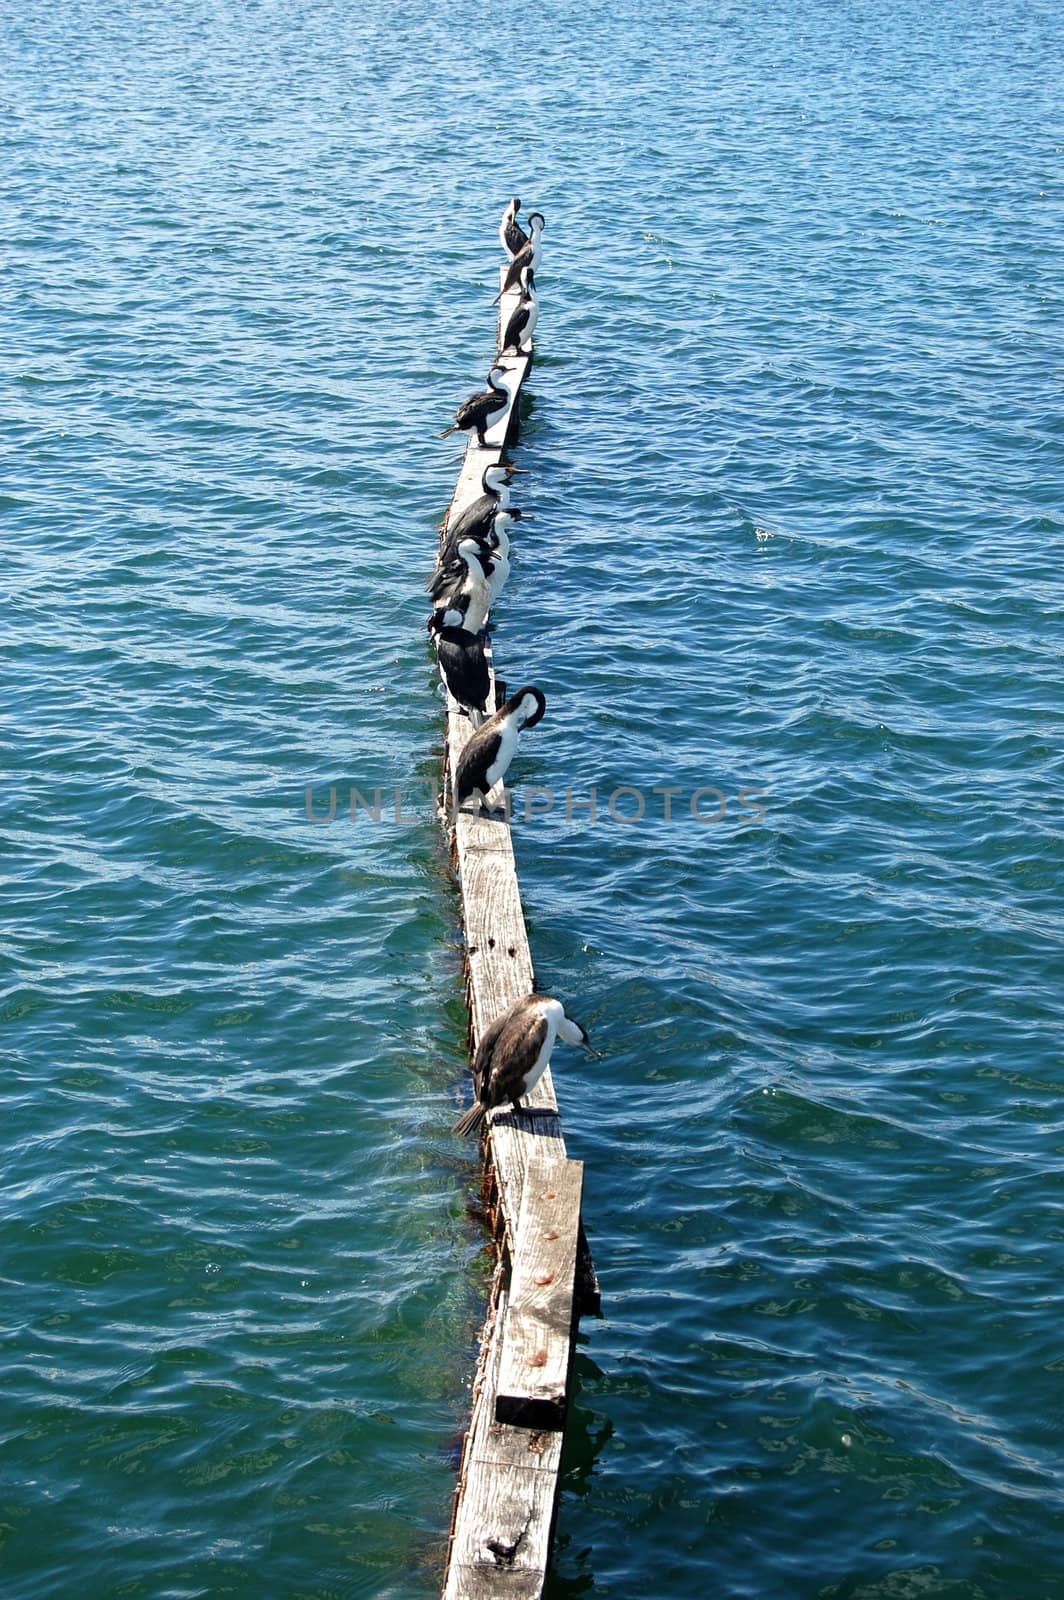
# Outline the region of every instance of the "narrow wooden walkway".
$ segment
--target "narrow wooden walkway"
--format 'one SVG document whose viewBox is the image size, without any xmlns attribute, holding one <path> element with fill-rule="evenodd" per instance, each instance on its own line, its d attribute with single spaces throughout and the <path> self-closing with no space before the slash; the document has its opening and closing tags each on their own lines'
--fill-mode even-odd
<svg viewBox="0 0 1064 1600">
<path fill-rule="evenodd" d="M 598 1311 L 598 1287 L 579 1216 L 583 1165 L 568 1160 L 549 1068 L 526 1102 L 527 1110 L 495 1114 L 484 1148 L 488 1208 L 498 1248 L 455 1504 L 443 1600 L 478 1600 L 490 1596 L 540 1597 L 550 1561 L 575 1329 L 581 1312 Z M 453 855 L 462 897 L 471 1050 L 487 1028 L 512 1001 L 534 990 L 534 974 L 517 879 L 511 833 L 497 792 L 494 812 L 462 809 L 453 820 Z M 506 412 L 487 434 L 488 450 L 469 440 L 448 519 L 458 516 L 481 492 L 481 474 L 517 436 L 520 387 Z M 443 800 L 449 820 L 456 764 L 474 725 L 449 695 Z M 520 355 L 499 362 L 524 381 L 532 359 Z M 502 328 L 519 298 L 516 291 L 502 297 L 499 324 Z M 493 705 L 505 698 L 492 669 Z M 519 535 L 512 540 L 514 561 L 521 561 Z"/>
</svg>

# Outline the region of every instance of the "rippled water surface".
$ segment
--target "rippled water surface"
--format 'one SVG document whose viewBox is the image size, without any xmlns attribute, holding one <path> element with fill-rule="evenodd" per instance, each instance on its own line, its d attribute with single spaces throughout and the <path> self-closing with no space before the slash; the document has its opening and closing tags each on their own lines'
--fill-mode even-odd
<svg viewBox="0 0 1064 1600">
<path fill-rule="evenodd" d="M 551 709 L 519 757 L 516 840 L 537 976 L 592 1029 L 601 1063 L 559 1055 L 557 1081 L 604 1292 L 605 1320 L 585 1324 L 552 1594 L 771 1600 L 1058 1600 L 1064 1593 L 1060 1293 L 1064 1205 L 1061 1087 L 1061 143 L 1062 23 L 1049 3 L 832 5 L 425 7 L 0 2 L 3 256 L 3 1047 L 5 1051 L 0 1489 L 3 1589 L 9 1597 L 427 1597 L 437 1591 L 483 1287 L 473 1156 L 449 1135 L 464 1068 L 455 903 L 430 804 L 441 730 L 420 589 L 457 460 L 436 435 L 491 358 L 497 217 L 512 191 L 547 214 L 540 325 L 520 448 L 526 523 L 495 639 L 502 673 L 544 686 Z M 380 824 L 345 815 L 350 786 L 387 790 Z M 522 821 L 522 784 L 553 792 L 550 814 Z"/>
</svg>

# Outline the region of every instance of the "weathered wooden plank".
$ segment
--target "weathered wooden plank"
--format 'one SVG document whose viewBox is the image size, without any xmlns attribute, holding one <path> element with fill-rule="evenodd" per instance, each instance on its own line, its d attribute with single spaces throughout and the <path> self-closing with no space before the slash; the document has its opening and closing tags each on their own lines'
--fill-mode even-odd
<svg viewBox="0 0 1064 1600">
<path fill-rule="evenodd" d="M 562 1435 L 508 1426 L 495 1422 L 494 1413 L 502 1346 L 497 1330 L 506 1316 L 507 1294 L 498 1288 L 496 1309 L 489 1317 L 482 1339 L 482 1367 L 479 1373 L 457 1495 L 453 1533 L 444 1600 L 475 1600 L 494 1595 L 540 1596 L 548 1565 L 562 1449 Z"/>
<path fill-rule="evenodd" d="M 530 993 L 533 987 L 533 973 L 509 833 L 504 824 L 500 828 L 501 837 L 485 850 L 459 840 L 460 883 L 465 911 L 466 948 L 473 1005 L 473 1034 L 478 1040 L 490 1023 L 520 996 Z"/>
<path fill-rule="evenodd" d="M 544 1575 L 547 1569 L 558 1485 L 556 1473 L 533 1465 L 522 1466 L 474 1461 L 469 1461 L 461 1488 L 461 1514 L 457 1522 L 451 1550 L 451 1566 L 477 1568 L 492 1573 L 520 1570 Z"/>
<path fill-rule="evenodd" d="M 541 1569 L 525 1570 L 518 1569 L 508 1570 L 497 1565 L 492 1567 L 459 1565 L 453 1563 L 449 1566 L 447 1587 L 444 1591 L 444 1600 L 503 1600 L 507 1597 L 513 1597 L 517 1600 L 540 1600 L 546 1575 Z"/>
<path fill-rule="evenodd" d="M 572 1355 L 573 1301 L 584 1165 L 577 1161 L 557 1161 L 537 1152 L 529 1159 L 515 1240 L 508 1310 L 502 1329 L 502 1349 L 495 1409 L 496 1421 L 527 1428 L 563 1429 L 567 1412 L 567 1389 Z"/>
<path fill-rule="evenodd" d="M 546 1579 L 558 1499 L 562 1436 L 559 1424 L 569 1371 L 575 1294 L 577 1309 L 598 1309 L 598 1286 L 579 1216 L 581 1165 L 567 1161 L 550 1071 L 546 1071 L 521 1113 L 509 1109 L 492 1114 L 489 1130 L 490 1164 L 498 1196 L 502 1255 L 497 1266 L 475 1382 L 471 1418 L 457 1492 L 444 1600 L 540 1599 Z M 468 807 L 453 818 L 455 855 L 463 902 L 471 1037 L 474 1049 L 487 1026 L 515 999 L 534 990 L 534 978 L 502 785 L 497 785 L 483 814 Z M 489 448 L 481 449 L 469 438 L 447 522 L 481 493 L 483 468 L 499 459 L 518 427 L 520 383 L 511 404 L 488 434 Z M 477 721 L 449 699 L 444 801 L 448 805 L 458 759 Z M 502 1275 L 506 1254 L 512 1262 L 517 1301 L 511 1344 L 505 1345 L 500 1330 L 511 1321 Z M 526 1392 L 521 1367 L 542 1348 L 550 1350 L 533 1393 Z M 506 1401 L 523 1404 L 525 1421 L 549 1415 L 552 1427 L 516 1426 L 505 1420 Z M 496 1415 L 505 1349 L 513 1349 L 514 1376 L 506 1381 L 502 1421 Z M 524 380 L 531 358 L 506 357 L 501 364 Z M 500 304 L 500 328 L 520 299 L 516 290 Z M 555 1229 L 545 1209 L 560 1200 L 565 1221 Z M 499 690 L 488 644 L 492 705 Z M 525 1264 L 525 1235 L 538 1246 Z"/>
<path fill-rule="evenodd" d="M 467 1453 L 469 1462 L 477 1462 L 485 1466 L 531 1468 L 556 1474 L 560 1466 L 563 1440 L 557 1432 L 532 1430 L 499 1423 L 494 1416 L 503 1346 L 500 1330 L 505 1327 L 510 1296 L 500 1288 L 494 1313 L 485 1332 L 486 1359 L 471 1425 Z"/>
</svg>

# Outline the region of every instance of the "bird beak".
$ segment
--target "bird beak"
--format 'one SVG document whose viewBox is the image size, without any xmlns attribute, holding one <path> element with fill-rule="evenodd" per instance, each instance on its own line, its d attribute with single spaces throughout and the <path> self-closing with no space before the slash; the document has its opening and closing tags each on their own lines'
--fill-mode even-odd
<svg viewBox="0 0 1064 1600">
<path fill-rule="evenodd" d="M 585 1041 L 583 1047 L 593 1059 L 598 1060 L 604 1059 L 603 1058 L 602 1054 L 594 1049 L 589 1042 Z"/>
</svg>

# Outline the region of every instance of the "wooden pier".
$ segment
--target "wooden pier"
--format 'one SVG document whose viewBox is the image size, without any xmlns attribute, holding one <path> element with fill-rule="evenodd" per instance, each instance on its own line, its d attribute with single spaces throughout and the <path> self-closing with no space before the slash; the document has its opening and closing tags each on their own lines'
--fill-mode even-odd
<svg viewBox="0 0 1064 1600">
<path fill-rule="evenodd" d="M 580 1219 L 583 1165 L 567 1156 L 549 1067 L 519 1112 L 497 1110 L 489 1119 L 484 1147 L 486 1201 L 497 1252 L 456 1493 L 443 1600 L 477 1600 L 508 1595 L 530 1600 L 543 1594 L 553 1536 L 576 1325 L 581 1312 L 598 1312 L 598 1286 Z M 510 828 L 498 784 L 481 811 L 471 802 L 453 816 L 451 799 L 457 762 L 474 726 L 468 714 L 448 695 L 443 801 L 461 893 L 471 1049 L 502 1010 L 534 989 L 534 975 L 518 884 Z M 531 364 L 530 354 L 498 359 L 520 381 L 505 412 L 486 433 L 486 449 L 471 434 L 444 530 L 481 492 L 482 473 L 516 437 L 521 386 Z M 517 290 L 504 294 L 499 309 L 500 331 L 520 298 Z M 492 686 L 489 707 L 505 699 L 488 649 Z"/>
</svg>

